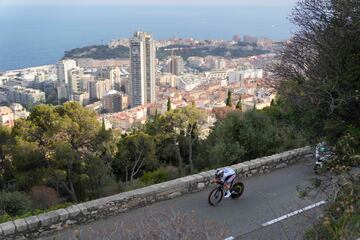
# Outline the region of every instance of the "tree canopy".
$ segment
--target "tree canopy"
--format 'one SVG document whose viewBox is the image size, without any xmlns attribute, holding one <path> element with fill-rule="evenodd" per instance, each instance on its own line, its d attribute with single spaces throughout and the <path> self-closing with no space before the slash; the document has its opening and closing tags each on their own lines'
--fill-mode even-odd
<svg viewBox="0 0 360 240">
<path fill-rule="evenodd" d="M 204 165 L 215 167 L 230 165 L 283 151 L 300 146 L 304 145 L 306 141 L 300 132 L 294 129 L 291 125 L 287 125 L 273 118 L 271 113 L 261 111 L 251 110 L 246 112 L 234 111 L 228 113 L 225 119 L 217 122 L 215 127 L 208 138 L 203 144 L 205 148 L 204 152 L 200 154 L 204 162 Z"/>
<path fill-rule="evenodd" d="M 103 130 L 94 112 L 85 108 L 74 102 L 70 102 L 60 106 L 41 105 L 34 107 L 28 119 L 17 121 L 12 132 L 14 139 L 14 144 L 10 145 L 8 151 L 9 160 L 12 164 L 12 170 L 18 189 L 28 191 L 32 186 L 39 185 L 50 185 L 56 189 L 65 196 L 67 196 L 73 201 L 80 199 L 86 199 L 91 191 L 94 191 L 102 185 L 109 169 L 107 167 L 106 162 L 102 160 L 103 154 L 100 147 L 98 139 L 101 135 Z M 111 135 L 102 141 L 110 142 Z"/>
<path fill-rule="evenodd" d="M 298 26 L 298 30 L 283 51 L 281 61 L 275 70 L 276 75 L 282 79 L 283 83 L 280 90 L 280 94 L 290 110 L 299 117 L 299 123 L 308 128 L 312 128 L 313 135 L 317 137 L 326 135 L 334 141 L 343 134 L 350 125 L 359 127 L 360 111 L 360 40 L 359 27 L 360 17 L 358 0 L 320 0 L 316 1 L 302 0 L 296 6 L 291 17 L 293 23 Z"/>
</svg>

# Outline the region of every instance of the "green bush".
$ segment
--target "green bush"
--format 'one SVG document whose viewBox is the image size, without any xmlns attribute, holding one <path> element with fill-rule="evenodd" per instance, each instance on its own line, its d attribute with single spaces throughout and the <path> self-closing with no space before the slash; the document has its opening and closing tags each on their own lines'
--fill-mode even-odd
<svg viewBox="0 0 360 240">
<path fill-rule="evenodd" d="M 276 110 L 274 106 L 263 111 L 253 110 L 245 112 L 235 111 L 229 112 L 223 120 L 217 122 L 214 129 L 206 140 L 202 142 L 203 153 L 199 154 L 196 160 L 196 167 L 200 169 L 208 167 L 214 168 L 222 166 L 230 165 L 246 161 L 260 157 L 266 156 L 307 145 L 307 142 L 301 132 L 292 125 L 286 123 L 282 120 L 279 120 L 274 117 Z"/>
<path fill-rule="evenodd" d="M 0 216 L 0 223 L 11 221 L 13 220 L 11 216 L 7 214 L 3 214 L 1 215 Z"/>
<path fill-rule="evenodd" d="M 11 216 L 20 215 L 26 212 L 31 210 L 32 203 L 30 199 L 24 194 L 19 192 L 1 192 L 0 195 L 0 211 L 1 215 L 9 215 Z"/>
<path fill-rule="evenodd" d="M 151 184 L 155 184 L 160 183 L 166 181 L 170 179 L 170 175 L 166 168 L 160 168 L 156 170 L 151 172 L 146 172 L 140 179 L 141 182 L 147 185 Z"/>
<path fill-rule="evenodd" d="M 114 179 L 110 178 L 108 178 L 104 183 L 102 187 L 100 188 L 99 188 L 91 194 L 91 198 L 93 199 L 105 197 L 119 193 L 121 191 L 121 187 L 119 183 L 117 183 Z"/>
<path fill-rule="evenodd" d="M 355 167 L 360 165 L 360 128 L 350 127 L 349 127 L 347 131 L 343 137 L 339 139 L 336 145 L 336 152 L 339 156 L 343 156 L 338 160 L 339 164 L 349 167 Z"/>
<path fill-rule="evenodd" d="M 33 209 L 30 211 L 25 212 L 20 215 L 16 215 L 10 216 L 10 215 L 6 213 L 4 214 L 0 214 L 0 223 L 11 221 L 18 219 L 22 219 L 27 217 L 34 216 L 44 213 L 56 210 L 63 208 L 66 208 L 74 204 L 75 203 L 66 202 L 65 203 L 59 204 L 54 205 L 46 209 Z"/>
</svg>

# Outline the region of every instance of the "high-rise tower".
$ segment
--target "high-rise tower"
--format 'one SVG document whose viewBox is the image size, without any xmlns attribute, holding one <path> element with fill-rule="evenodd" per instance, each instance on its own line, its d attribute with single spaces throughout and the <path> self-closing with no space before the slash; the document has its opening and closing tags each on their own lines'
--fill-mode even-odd
<svg viewBox="0 0 360 240">
<path fill-rule="evenodd" d="M 171 56 L 168 68 L 169 68 L 169 73 L 173 74 L 174 75 L 179 75 L 183 73 L 184 71 L 184 63 L 182 57 L 172 55 L 174 56 Z"/>
<path fill-rule="evenodd" d="M 133 37 L 130 41 L 130 56 L 131 68 L 130 75 L 132 90 L 132 107 L 139 106 L 148 103 L 152 103 L 156 101 L 155 90 L 156 67 L 155 64 L 156 52 L 153 40 L 151 35 L 147 33 L 143 32 L 136 32 Z"/>
<path fill-rule="evenodd" d="M 66 60 L 59 61 L 57 64 L 57 73 L 58 79 L 56 87 L 57 87 L 58 99 L 69 99 L 70 95 L 68 89 L 69 80 L 68 71 L 74 68 L 76 68 L 77 64 L 75 60 L 69 59 L 64 59 Z"/>
</svg>

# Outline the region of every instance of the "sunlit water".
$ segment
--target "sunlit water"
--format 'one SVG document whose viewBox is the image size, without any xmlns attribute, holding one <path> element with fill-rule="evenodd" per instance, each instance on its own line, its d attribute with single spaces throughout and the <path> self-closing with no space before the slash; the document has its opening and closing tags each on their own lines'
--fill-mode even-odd
<svg viewBox="0 0 360 240">
<path fill-rule="evenodd" d="M 173 6 L 161 7 L 144 6 L 140 7 L 129 6 L 38 6 L 14 6 L 10 7 L 0 7 L 0 71 L 54 63 L 63 56 L 64 51 L 77 47 L 96 44 L 104 44 L 113 39 L 129 37 L 136 30 L 143 30 L 151 32 L 158 39 L 164 39 L 172 37 L 191 37 L 203 39 L 230 39 L 234 34 L 262 36 L 278 40 L 288 38 L 291 33 L 291 25 L 287 19 L 291 8 L 281 7 L 264 8 L 258 7 L 177 7 Z"/>
</svg>

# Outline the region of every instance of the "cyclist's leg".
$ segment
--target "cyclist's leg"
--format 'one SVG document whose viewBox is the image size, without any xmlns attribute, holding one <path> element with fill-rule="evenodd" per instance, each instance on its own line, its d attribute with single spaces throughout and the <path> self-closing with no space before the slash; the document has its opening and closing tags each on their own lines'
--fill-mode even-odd
<svg viewBox="0 0 360 240">
<path fill-rule="evenodd" d="M 229 176 L 227 180 L 227 184 L 229 185 L 229 188 L 232 186 L 235 179 L 236 178 L 236 174 Z"/>
<path fill-rule="evenodd" d="M 227 176 L 224 180 L 224 188 L 226 191 L 230 189 L 231 183 L 230 185 L 229 179 L 233 176 L 229 175 L 231 176 Z"/>
<path fill-rule="evenodd" d="M 227 186 L 227 188 L 230 188 L 231 187 L 233 182 L 236 177 L 236 174 L 228 176 L 227 176 L 224 181 L 224 182 Z"/>
</svg>

